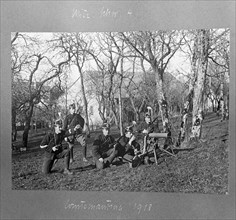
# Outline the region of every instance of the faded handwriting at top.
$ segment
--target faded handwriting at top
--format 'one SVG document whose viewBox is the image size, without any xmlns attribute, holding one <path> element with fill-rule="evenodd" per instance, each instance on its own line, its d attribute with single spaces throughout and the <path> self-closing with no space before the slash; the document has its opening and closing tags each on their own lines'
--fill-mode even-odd
<svg viewBox="0 0 236 220">
<path fill-rule="evenodd" d="M 134 15 L 133 14 L 132 10 L 125 11 L 124 13 L 120 11 L 116 10 L 112 10 L 112 9 L 105 7 L 101 7 L 103 8 L 100 8 L 98 12 L 99 12 L 98 16 L 102 18 L 115 18 L 127 15 L 130 16 Z M 71 17 L 74 19 L 76 18 L 85 19 L 89 19 L 95 16 L 96 13 L 91 13 L 86 9 L 80 9 L 74 8 L 72 9 L 72 13 Z"/>
<path fill-rule="evenodd" d="M 107 17 L 116 18 L 117 17 L 119 12 L 117 11 L 112 10 L 108 8 L 103 7 L 100 12 L 100 17 Z"/>
<path fill-rule="evenodd" d="M 83 9 L 73 9 L 72 14 L 72 18 L 79 18 L 86 19 L 90 19 L 90 15 L 88 11 L 89 10 Z"/>
</svg>

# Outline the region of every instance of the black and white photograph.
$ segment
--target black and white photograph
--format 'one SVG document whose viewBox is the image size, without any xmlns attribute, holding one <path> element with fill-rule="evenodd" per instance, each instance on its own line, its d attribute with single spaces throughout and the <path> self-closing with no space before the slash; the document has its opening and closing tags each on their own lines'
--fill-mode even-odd
<svg viewBox="0 0 236 220">
<path fill-rule="evenodd" d="M 230 28 L 215 29 L 133 31 L 127 32 L 55 33 L 11 32 L 12 106 L 12 189 L 21 190 L 68 190 L 91 191 L 163 192 L 228 194 L 229 152 L 228 148 L 229 130 L 228 126 L 229 116 L 230 46 Z"/>
<path fill-rule="evenodd" d="M 81 1 L 52 1 L 0 0 L 1 54 L 0 94 L 1 98 L 0 119 L 0 167 L 1 171 L 0 192 L 0 219 L 235 219 L 235 116 L 235 5 L 236 1 L 187 1 L 181 0 L 159 1 Z"/>
</svg>

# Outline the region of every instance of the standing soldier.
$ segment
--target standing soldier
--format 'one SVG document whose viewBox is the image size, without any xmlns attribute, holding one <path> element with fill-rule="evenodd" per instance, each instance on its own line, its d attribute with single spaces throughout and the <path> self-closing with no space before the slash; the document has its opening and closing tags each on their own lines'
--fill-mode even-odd
<svg viewBox="0 0 236 220">
<path fill-rule="evenodd" d="M 155 132 L 159 132 L 159 130 L 158 123 L 154 123 L 157 119 L 157 118 L 152 121 L 151 119 L 152 117 L 149 113 L 148 111 L 145 115 L 145 122 L 140 125 L 138 131 L 144 135 L 142 135 L 143 141 L 143 147 L 142 152 L 143 156 L 147 151 L 147 146 L 149 143 L 148 138 L 148 134 Z M 149 164 L 150 162 L 150 158 L 147 156 L 145 156 L 144 161 L 145 164 Z"/>
<path fill-rule="evenodd" d="M 82 134 L 84 126 L 84 121 L 83 117 L 75 112 L 75 105 L 74 103 L 69 106 L 69 115 L 67 115 L 64 121 L 63 130 L 67 133 L 65 134 L 67 137 L 65 139 L 67 142 L 69 146 L 71 159 L 70 158 L 70 163 L 72 163 L 74 161 L 73 150 L 75 139 L 82 147 L 83 160 L 84 162 L 88 162 L 88 161 L 86 157 L 87 145 L 86 146 L 85 136 Z"/>
</svg>

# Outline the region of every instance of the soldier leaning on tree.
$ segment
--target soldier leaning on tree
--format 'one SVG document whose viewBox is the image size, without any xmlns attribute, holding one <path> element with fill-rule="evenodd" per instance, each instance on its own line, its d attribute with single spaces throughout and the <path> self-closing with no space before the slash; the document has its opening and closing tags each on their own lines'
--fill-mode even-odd
<svg viewBox="0 0 236 220">
<path fill-rule="evenodd" d="M 64 121 L 63 130 L 65 131 L 65 135 L 68 136 L 65 139 L 69 145 L 71 157 L 70 162 L 72 163 L 74 159 L 73 154 L 73 149 L 75 141 L 76 139 L 77 141 L 77 142 L 81 144 L 82 148 L 83 160 L 84 162 L 88 162 L 87 158 L 86 157 L 87 146 L 84 134 L 82 133 L 83 131 L 84 125 L 84 121 L 83 117 L 75 112 L 75 104 L 72 104 L 69 106 L 69 110 L 70 114 L 66 116 L 65 120 Z"/>
</svg>

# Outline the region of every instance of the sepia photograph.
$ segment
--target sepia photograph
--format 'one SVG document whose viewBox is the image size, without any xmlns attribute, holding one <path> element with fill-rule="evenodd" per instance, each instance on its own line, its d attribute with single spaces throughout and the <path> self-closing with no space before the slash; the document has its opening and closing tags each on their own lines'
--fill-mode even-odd
<svg viewBox="0 0 236 220">
<path fill-rule="evenodd" d="M 229 106 L 230 60 L 230 28 L 219 28 L 168 30 L 148 30 L 116 32 L 11 32 L 11 81 L 12 162 L 12 190 L 57 190 L 86 191 L 195 193 L 208 194 L 229 194 Z"/>
</svg>

